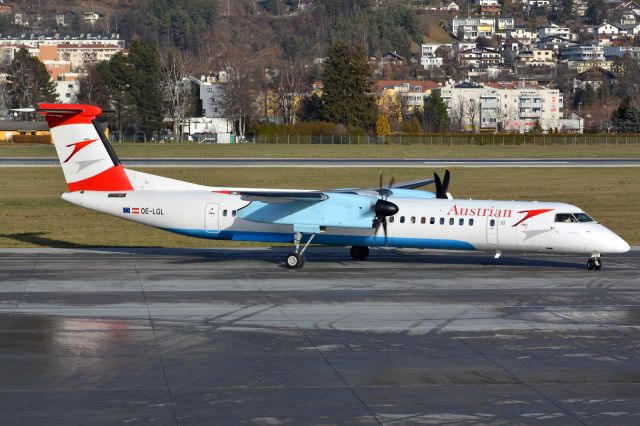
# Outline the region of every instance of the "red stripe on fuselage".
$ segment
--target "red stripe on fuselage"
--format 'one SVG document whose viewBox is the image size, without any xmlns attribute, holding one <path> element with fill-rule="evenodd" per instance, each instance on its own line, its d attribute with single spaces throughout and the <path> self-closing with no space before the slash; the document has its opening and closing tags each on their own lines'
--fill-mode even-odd
<svg viewBox="0 0 640 426">
<path fill-rule="evenodd" d="M 122 165 L 114 166 L 98 174 L 86 179 L 80 181 L 68 183 L 69 190 L 72 192 L 81 190 L 100 191 L 119 191 L 134 190 Z"/>
<path fill-rule="evenodd" d="M 518 212 L 519 213 L 526 213 L 525 217 L 523 218 L 512 226 L 513 228 L 526 220 L 536 216 L 553 210 L 554 209 L 534 209 L 532 210 L 526 210 Z"/>
</svg>

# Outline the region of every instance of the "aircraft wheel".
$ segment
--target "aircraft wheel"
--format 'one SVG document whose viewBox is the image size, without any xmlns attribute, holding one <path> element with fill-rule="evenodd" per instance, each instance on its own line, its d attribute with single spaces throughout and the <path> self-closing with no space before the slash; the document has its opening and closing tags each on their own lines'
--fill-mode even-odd
<svg viewBox="0 0 640 426">
<path fill-rule="evenodd" d="M 350 254 L 353 259 L 358 260 L 363 260 L 367 258 L 369 254 L 369 248 L 366 246 L 352 246 L 350 250 Z"/>
<path fill-rule="evenodd" d="M 288 254 L 285 260 L 285 263 L 288 269 L 297 269 L 302 268 L 305 262 L 304 256 L 297 253 L 292 253 Z"/>
<path fill-rule="evenodd" d="M 596 258 L 595 260 L 594 258 L 594 266 L 595 270 L 600 270 L 602 266 L 602 263 L 600 258 Z"/>
<path fill-rule="evenodd" d="M 588 259 L 587 264 L 587 268 L 588 270 L 592 270 L 595 269 L 595 260 L 593 259 Z"/>
</svg>

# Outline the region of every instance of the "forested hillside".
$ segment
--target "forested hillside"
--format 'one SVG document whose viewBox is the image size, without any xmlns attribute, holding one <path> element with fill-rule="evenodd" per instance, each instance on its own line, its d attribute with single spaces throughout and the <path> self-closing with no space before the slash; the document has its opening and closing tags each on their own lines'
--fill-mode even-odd
<svg viewBox="0 0 640 426">
<path fill-rule="evenodd" d="M 12 6 L 14 13 L 23 13 L 27 19 L 38 24 L 29 26 L 29 30 L 50 33 L 117 33 L 129 41 L 139 39 L 164 45 L 172 45 L 193 55 L 194 62 L 204 73 L 217 58 L 227 58 L 231 55 L 253 58 L 262 63 L 284 59 L 301 59 L 307 61 L 325 54 L 327 47 L 338 40 L 365 47 L 366 54 L 378 56 L 391 50 L 405 56 L 422 41 L 423 34 L 416 16 L 401 1 L 351 0 L 318 0 L 304 2 L 306 7 L 298 8 L 298 1 L 282 0 L 103 0 L 99 1 L 75 0 L 15 0 L 5 3 Z M 2 34 L 23 34 L 26 27 L 19 27 L 5 19 L 0 24 Z M 86 11 L 94 11 L 101 16 L 95 26 L 84 23 L 80 17 Z M 57 27 L 53 17 L 57 14 L 65 14 L 66 27 Z"/>
</svg>

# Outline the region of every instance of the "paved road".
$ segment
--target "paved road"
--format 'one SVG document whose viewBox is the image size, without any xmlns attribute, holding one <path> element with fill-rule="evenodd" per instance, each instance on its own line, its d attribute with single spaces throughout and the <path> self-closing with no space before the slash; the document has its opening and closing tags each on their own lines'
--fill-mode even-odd
<svg viewBox="0 0 640 426">
<path fill-rule="evenodd" d="M 336 159 L 322 158 L 318 159 L 284 158 L 265 159 L 253 158 L 168 158 L 148 159 L 132 158 L 122 160 L 127 167 L 262 167 L 374 167 L 405 168 L 454 167 L 640 167 L 640 158 L 622 159 L 478 159 L 361 159 L 356 158 L 346 159 Z M 58 160 L 54 158 L 15 158 L 1 157 L 0 162 L 0 167 L 28 167 L 59 166 Z"/>
<path fill-rule="evenodd" d="M 44 249 L 0 250 L 0 425 L 48 424 L 261 424 L 483 424 L 638 425 L 640 410 L 640 251 L 605 258 L 603 271 L 586 271 L 584 257 L 504 256 L 497 260 L 486 254 L 436 254 L 425 252 L 373 250 L 369 261 L 350 261 L 345 248 L 311 248 L 304 269 L 289 271 L 280 264 L 287 249 L 146 250 Z"/>
</svg>

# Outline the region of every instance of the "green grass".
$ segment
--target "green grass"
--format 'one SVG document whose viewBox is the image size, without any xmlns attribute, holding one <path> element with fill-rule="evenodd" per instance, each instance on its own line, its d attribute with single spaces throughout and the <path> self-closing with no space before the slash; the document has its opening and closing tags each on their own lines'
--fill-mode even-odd
<svg viewBox="0 0 640 426">
<path fill-rule="evenodd" d="M 273 145 L 266 144 L 210 145 L 186 144 L 179 145 L 171 144 L 115 144 L 114 148 L 121 159 L 132 158 L 174 158 L 179 157 L 206 158 L 229 158 L 233 157 L 244 158 L 362 158 L 530 158 L 632 158 L 640 157 L 640 145 L 538 145 L 452 146 L 406 145 Z M 0 157 L 56 157 L 53 146 L 0 145 Z"/>
<path fill-rule="evenodd" d="M 0 247 L 25 247 L 42 246 L 65 247 L 102 246 L 178 247 L 204 247 L 249 245 L 235 242 L 220 242 L 187 238 L 89 211 L 62 201 L 59 195 L 67 189 L 61 171 L 57 168 L 0 168 L 0 184 L 3 190 L 0 194 Z M 633 244 L 640 244 L 640 215 L 636 212 L 640 197 L 640 174 L 634 168 L 567 168 L 469 169 L 452 169 L 453 178 L 450 190 L 454 196 L 460 198 L 555 201 L 563 201 L 578 205 Z M 321 189 L 354 186 L 370 187 L 377 185 L 379 169 L 370 168 L 354 169 L 290 168 L 277 168 L 243 169 L 233 173 L 228 169 L 162 169 L 144 169 L 148 172 L 199 183 L 226 186 L 310 188 Z M 429 176 L 430 171 L 413 169 L 389 169 L 386 173 L 395 175 L 399 181 Z"/>
</svg>

